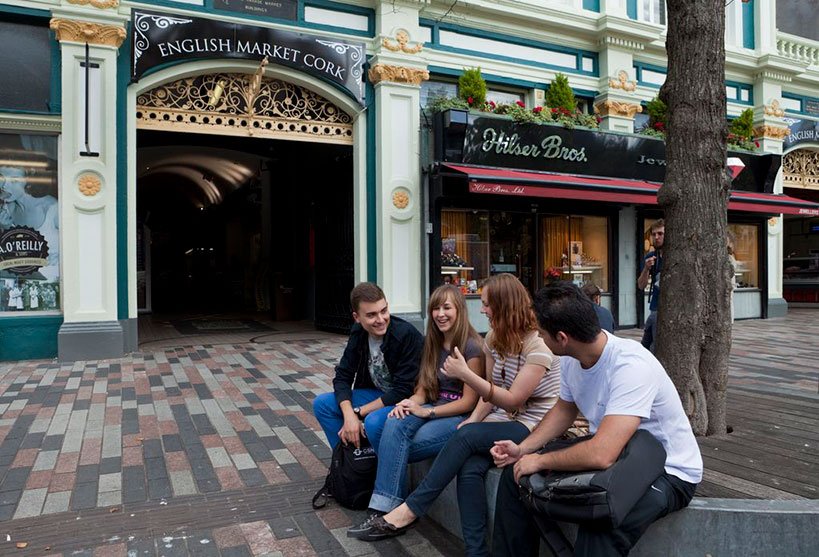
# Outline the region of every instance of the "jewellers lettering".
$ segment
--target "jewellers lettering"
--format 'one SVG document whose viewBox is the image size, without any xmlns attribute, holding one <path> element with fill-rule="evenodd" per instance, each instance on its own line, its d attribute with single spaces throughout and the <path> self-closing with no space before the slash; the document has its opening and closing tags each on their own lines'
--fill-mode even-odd
<svg viewBox="0 0 819 557">
<path fill-rule="evenodd" d="M 667 166 L 666 159 L 661 159 L 649 158 L 643 155 L 641 155 L 637 161 L 637 164 L 657 165 L 660 166 Z"/>
<path fill-rule="evenodd" d="M 485 193 L 511 195 L 525 195 L 526 193 L 524 187 L 520 186 L 480 183 L 471 183 L 469 188 L 471 193 Z"/>
<path fill-rule="evenodd" d="M 493 128 L 487 128 L 483 134 L 482 151 L 487 152 L 493 151 L 497 154 L 513 155 L 529 157 L 541 157 L 549 159 L 559 159 L 578 162 L 587 162 L 588 159 L 585 152 L 585 148 L 573 149 L 562 146 L 563 140 L 559 135 L 550 135 L 543 139 L 540 144 L 521 144 L 520 139 L 517 133 L 509 135 L 497 131 Z"/>
</svg>

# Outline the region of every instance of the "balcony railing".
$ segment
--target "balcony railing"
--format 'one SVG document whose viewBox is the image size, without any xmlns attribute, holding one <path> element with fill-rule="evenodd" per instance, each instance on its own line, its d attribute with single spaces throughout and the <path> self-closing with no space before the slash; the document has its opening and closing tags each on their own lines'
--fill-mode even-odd
<svg viewBox="0 0 819 557">
<path fill-rule="evenodd" d="M 802 37 L 779 32 L 777 35 L 777 49 L 779 54 L 783 56 L 794 60 L 812 65 L 819 65 L 819 43 Z"/>
</svg>

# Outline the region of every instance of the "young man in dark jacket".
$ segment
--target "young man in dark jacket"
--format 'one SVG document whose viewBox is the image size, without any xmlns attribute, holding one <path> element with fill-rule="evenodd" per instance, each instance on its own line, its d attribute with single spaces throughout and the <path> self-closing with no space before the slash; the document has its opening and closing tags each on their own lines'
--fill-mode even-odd
<svg viewBox="0 0 819 557">
<path fill-rule="evenodd" d="M 391 316 L 383 291 L 374 283 L 360 283 L 351 291 L 351 305 L 355 321 L 346 347 L 339 363 L 336 367 L 333 382 L 334 392 L 320 395 L 313 402 L 314 413 L 332 448 L 341 440 L 359 447 L 361 434 L 365 434 L 376 452 L 388 413 L 396 403 L 412 395 L 422 354 L 424 339 L 414 326 L 400 318 Z"/>
</svg>

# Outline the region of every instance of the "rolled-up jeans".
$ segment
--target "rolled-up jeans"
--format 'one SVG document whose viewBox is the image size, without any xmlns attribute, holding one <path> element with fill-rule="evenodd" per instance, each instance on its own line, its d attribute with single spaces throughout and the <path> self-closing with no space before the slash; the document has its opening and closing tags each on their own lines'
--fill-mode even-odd
<svg viewBox="0 0 819 557">
<path fill-rule="evenodd" d="M 466 425 L 457 430 L 437 456 L 430 471 L 415 491 L 407 497 L 406 504 L 416 516 L 424 515 L 435 500 L 451 481 L 457 476 L 457 492 L 462 531 L 467 556 L 489 556 L 485 541 L 487 518 L 487 506 L 485 486 L 485 474 L 494 464 L 489 451 L 494 445 L 495 441 L 508 439 L 518 444 L 530 434 L 529 429 L 519 422 L 509 421 L 507 422 L 484 422 Z"/>
<path fill-rule="evenodd" d="M 322 428 L 328 440 L 329 447 L 334 448 L 339 442 L 338 431 L 343 427 L 344 417 L 333 392 L 318 395 L 313 402 L 314 415 Z M 393 406 L 387 406 L 372 412 L 365 417 L 364 421 L 365 431 L 368 439 L 373 448 L 377 450 L 384 424 Z M 354 407 L 363 406 L 380 397 L 385 393 L 376 389 L 353 389 L 351 403 Z"/>
<path fill-rule="evenodd" d="M 369 508 L 384 512 L 388 512 L 400 505 L 407 495 L 407 465 L 437 455 L 457 429 L 458 424 L 465 419 L 466 415 L 428 419 L 410 415 L 403 418 L 388 418 L 384 427 L 377 452 L 378 458 L 378 468 L 374 491 L 369 504 Z M 430 404 L 423 408 L 431 408 Z"/>
</svg>

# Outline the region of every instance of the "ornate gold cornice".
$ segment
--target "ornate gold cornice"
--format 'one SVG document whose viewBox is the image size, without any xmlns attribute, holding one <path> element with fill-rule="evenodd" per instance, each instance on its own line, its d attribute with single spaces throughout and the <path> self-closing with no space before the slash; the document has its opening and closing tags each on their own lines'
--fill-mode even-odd
<svg viewBox="0 0 819 557">
<path fill-rule="evenodd" d="M 604 117 L 609 116 L 616 116 L 633 119 L 636 113 L 642 113 L 642 105 L 635 103 L 621 102 L 609 99 L 607 99 L 594 105 L 594 112 Z"/>
<path fill-rule="evenodd" d="M 790 134 L 790 128 L 786 127 L 781 127 L 769 125 L 761 125 L 754 128 L 753 133 L 754 133 L 754 137 L 759 138 L 782 140 Z"/>
<path fill-rule="evenodd" d="M 421 82 L 429 79 L 429 74 L 428 70 L 383 64 L 376 64 L 368 70 L 368 78 L 372 84 L 377 84 L 383 81 L 416 85 L 420 85 Z"/>
<path fill-rule="evenodd" d="M 401 52 L 409 54 L 415 54 L 420 52 L 423 48 L 422 44 L 417 43 L 413 46 L 409 46 L 409 34 L 403 30 L 398 30 L 395 41 L 387 37 L 383 38 L 382 45 L 389 50 L 395 52 Z"/>
<path fill-rule="evenodd" d="M 783 178 L 783 185 L 787 187 L 796 187 L 817 190 L 819 190 L 819 151 L 806 149 L 798 149 L 783 156 L 782 162 Z"/>
<path fill-rule="evenodd" d="M 120 47 L 126 36 L 125 27 L 118 26 L 79 21 L 53 18 L 50 23 L 50 28 L 55 31 L 57 40 L 61 42 L 66 41 L 85 43 L 107 46 Z"/>
<path fill-rule="evenodd" d="M 636 81 L 629 81 L 627 72 L 624 70 L 620 70 L 616 77 L 611 77 L 609 80 L 609 87 L 615 89 L 620 89 L 626 92 L 634 92 L 636 89 Z"/>
<path fill-rule="evenodd" d="M 107 9 L 117 7 L 119 6 L 119 0 L 67 0 L 69 4 L 82 5 L 90 5 L 95 8 L 102 9 Z"/>
<path fill-rule="evenodd" d="M 764 112 L 766 116 L 784 117 L 785 113 L 783 109 L 780 107 L 780 103 L 777 99 L 773 99 L 769 105 L 764 105 Z"/>
</svg>

